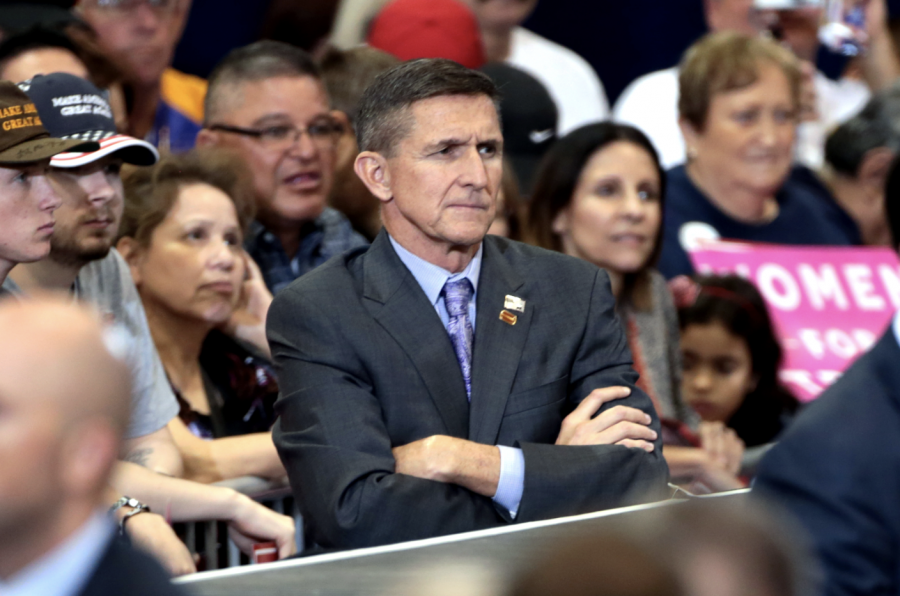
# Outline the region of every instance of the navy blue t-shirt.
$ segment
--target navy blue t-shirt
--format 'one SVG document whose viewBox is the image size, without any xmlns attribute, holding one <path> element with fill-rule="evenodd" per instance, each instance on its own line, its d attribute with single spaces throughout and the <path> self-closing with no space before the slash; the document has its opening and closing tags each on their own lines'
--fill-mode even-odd
<svg viewBox="0 0 900 596">
<path fill-rule="evenodd" d="M 757 225 L 740 222 L 727 215 L 711 202 L 691 181 L 683 165 L 668 170 L 662 248 L 657 268 L 668 279 L 680 275 L 691 275 L 695 271 L 679 241 L 679 233 L 684 225 L 693 222 L 706 224 L 714 229 L 722 239 L 797 245 L 857 245 L 861 243 L 858 230 L 850 217 L 829 197 L 809 182 L 804 171 L 793 171 L 775 197 L 779 205 L 779 214 L 772 222 Z"/>
</svg>

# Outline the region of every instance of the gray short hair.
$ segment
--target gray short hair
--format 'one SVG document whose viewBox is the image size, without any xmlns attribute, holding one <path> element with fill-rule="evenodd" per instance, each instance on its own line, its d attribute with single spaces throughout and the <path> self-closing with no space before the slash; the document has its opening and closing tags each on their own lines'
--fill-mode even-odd
<svg viewBox="0 0 900 596">
<path fill-rule="evenodd" d="M 852 177 L 856 177 L 863 158 L 868 151 L 876 148 L 885 147 L 895 152 L 900 151 L 900 82 L 875 95 L 867 104 L 859 114 L 842 124 L 829 135 L 825 145 L 825 159 L 836 172 Z"/>
<path fill-rule="evenodd" d="M 209 124 L 220 110 L 229 87 L 239 84 L 279 77 L 306 76 L 321 80 L 321 71 L 309 53 L 301 49 L 282 42 L 264 40 L 232 50 L 212 71 L 208 80 L 208 88 L 204 103 L 205 124 Z"/>
<path fill-rule="evenodd" d="M 361 151 L 374 151 L 391 158 L 399 141 L 407 136 L 412 125 L 412 117 L 409 110 L 413 103 L 434 97 L 460 95 L 476 96 L 483 95 L 492 100 L 499 114 L 499 93 L 493 81 L 486 75 L 446 59 L 418 59 L 403 63 L 378 76 L 361 97 L 356 125 L 357 139 Z"/>
</svg>

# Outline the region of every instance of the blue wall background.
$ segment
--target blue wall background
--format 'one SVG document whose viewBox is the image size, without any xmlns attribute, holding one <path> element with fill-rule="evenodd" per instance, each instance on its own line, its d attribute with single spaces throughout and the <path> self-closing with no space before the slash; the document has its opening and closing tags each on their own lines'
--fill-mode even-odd
<svg viewBox="0 0 900 596">
<path fill-rule="evenodd" d="M 611 102 L 615 100 L 627 84 L 640 75 L 676 64 L 684 50 L 706 30 L 702 8 L 702 0 L 542 0 L 526 24 L 527 28 L 573 49 L 592 64 L 603 82 Z M 175 66 L 181 70 L 205 77 L 216 63 L 231 49 L 255 41 L 270 0 L 193 0 L 192 11 L 181 43 L 176 53 Z M 819 62 L 826 72 L 833 72 L 840 64 L 826 58 Z M 891 15 L 900 16 L 900 0 L 888 0 Z"/>
</svg>

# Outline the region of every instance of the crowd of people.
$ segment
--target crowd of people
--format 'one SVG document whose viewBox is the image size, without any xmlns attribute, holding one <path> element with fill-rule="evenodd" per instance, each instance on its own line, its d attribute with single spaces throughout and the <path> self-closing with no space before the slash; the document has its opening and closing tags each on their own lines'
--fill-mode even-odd
<svg viewBox="0 0 900 596">
<path fill-rule="evenodd" d="M 900 320 L 824 394 L 806 406 L 779 379 L 783 350 L 765 300 L 751 281 L 736 275 L 698 275 L 688 255 L 697 242 L 718 239 L 809 246 L 880 246 L 900 250 L 900 56 L 891 36 L 886 0 L 860 0 L 862 50 L 834 80 L 815 69 L 821 8 L 762 10 L 749 0 L 703 0 L 709 32 L 689 47 L 676 67 L 639 77 L 612 106 L 592 66 L 574 52 L 523 27 L 538 0 L 343 0 L 332 31 L 311 50 L 269 38 L 231 49 L 205 79 L 172 69 L 172 58 L 191 9 L 191 0 L 51 0 L 0 6 L 0 500 L 0 594 L 180 593 L 165 578 L 198 569 L 171 522 L 221 520 L 242 552 L 272 541 L 280 559 L 297 554 L 296 521 L 215 482 L 250 476 L 289 483 L 303 518 L 306 554 L 401 542 L 665 500 L 674 493 L 712 493 L 751 487 L 753 504 L 739 510 L 694 504 L 649 526 L 570 545 L 518 580 L 513 594 L 556 594 L 592 556 L 603 566 L 568 587 L 573 594 L 737 594 L 750 576 L 766 594 L 887 594 L 899 591 L 900 522 L 897 450 Z M 815 563 L 786 537 L 769 538 L 768 504 L 792 514 L 810 537 Z M 722 584 L 705 580 L 721 564 Z M 594 579 L 613 591 L 592 592 Z M 638 583 L 626 569 L 645 570 Z"/>
</svg>

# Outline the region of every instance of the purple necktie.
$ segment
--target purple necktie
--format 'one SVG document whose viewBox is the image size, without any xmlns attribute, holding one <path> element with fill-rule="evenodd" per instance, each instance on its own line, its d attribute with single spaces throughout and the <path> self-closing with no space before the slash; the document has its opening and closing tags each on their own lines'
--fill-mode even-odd
<svg viewBox="0 0 900 596">
<path fill-rule="evenodd" d="M 474 292 L 471 282 L 466 277 L 455 281 L 445 283 L 443 290 L 444 299 L 449 318 L 447 329 L 457 357 L 459 362 L 467 393 L 467 398 L 471 401 L 471 372 L 473 337 L 473 329 L 469 317 L 468 308 Z"/>
</svg>

